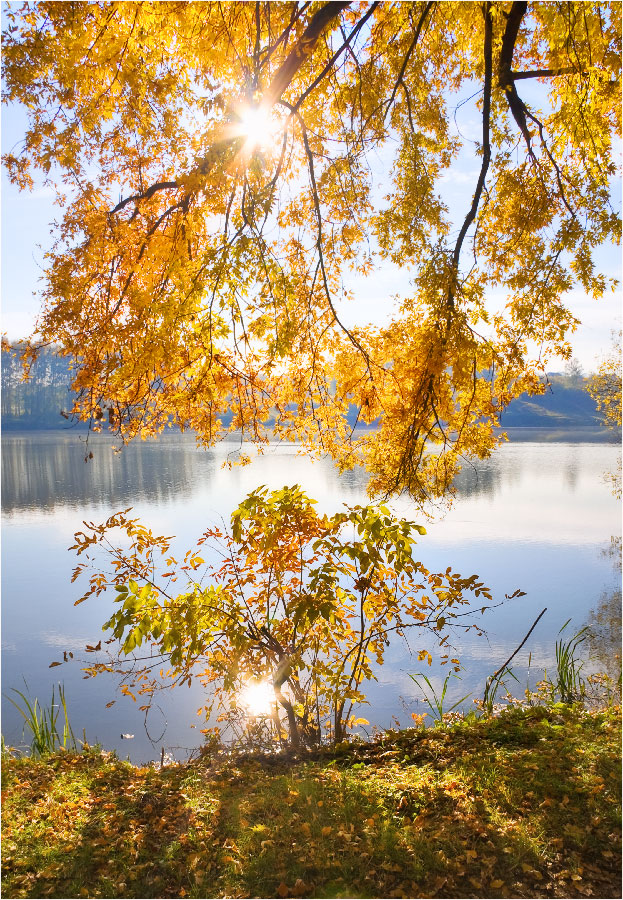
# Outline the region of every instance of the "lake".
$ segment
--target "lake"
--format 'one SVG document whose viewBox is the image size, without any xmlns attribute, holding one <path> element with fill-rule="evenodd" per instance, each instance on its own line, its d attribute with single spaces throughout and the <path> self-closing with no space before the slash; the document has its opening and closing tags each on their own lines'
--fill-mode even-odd
<svg viewBox="0 0 623 900">
<path fill-rule="evenodd" d="M 162 746 L 178 759 L 202 742 L 196 710 L 204 703 L 200 685 L 160 694 L 146 726 L 132 699 L 121 697 L 111 675 L 84 680 L 79 664 L 48 668 L 67 649 L 84 658 L 85 643 L 97 643 L 113 605 L 105 596 L 73 606 L 87 586 L 69 581 L 77 558 L 67 550 L 84 519 L 101 522 L 115 511 L 129 507 L 157 534 L 177 535 L 179 549 L 190 547 L 208 525 L 221 523 L 249 491 L 261 484 L 274 488 L 299 482 L 321 511 L 336 512 L 343 504 L 366 503 L 364 474 L 359 469 L 339 476 L 330 462 L 300 456 L 296 445 L 272 444 L 248 467 L 223 468 L 242 448 L 233 441 L 207 451 L 196 448 L 193 437 L 171 433 L 157 441 L 136 443 L 115 454 L 112 439 L 92 435 L 87 449 L 95 455 L 86 464 L 84 437 L 71 432 L 4 434 L 2 448 L 2 733 L 9 746 L 22 743 L 21 717 L 6 698 L 14 687 L 47 705 L 54 684 L 63 681 L 74 731 L 138 763 L 159 758 Z M 620 577 L 612 537 L 620 535 L 620 507 L 603 475 L 616 468 L 619 446 L 602 441 L 606 433 L 592 428 L 575 432 L 510 429 L 511 440 L 485 461 L 466 466 L 459 479 L 456 503 L 429 522 L 403 498 L 391 504 L 396 511 L 425 525 L 429 533 L 418 540 L 418 555 L 434 572 L 450 567 L 466 576 L 476 572 L 499 600 L 519 588 L 527 594 L 482 617 L 487 636 L 468 635 L 455 643 L 464 670 L 449 690 L 450 703 L 467 693 L 481 697 L 485 679 L 510 656 L 544 606 L 548 610 L 513 664 L 521 683 L 513 692 L 522 695 L 531 654 L 530 682 L 533 686 L 545 667 L 553 669 L 555 640 L 562 625 L 571 618 L 570 630 L 600 619 L 603 657 L 590 665 L 603 670 L 619 639 L 603 628 L 604 615 L 620 620 Z M 399 640 L 388 650 L 387 661 L 366 691 L 371 704 L 357 711 L 375 726 L 410 725 L 412 712 L 425 712 L 421 693 L 409 676 L 423 668 Z M 444 671 L 435 664 L 425 671 L 439 689 Z M 131 741 L 119 738 L 125 732 L 135 735 Z"/>
</svg>

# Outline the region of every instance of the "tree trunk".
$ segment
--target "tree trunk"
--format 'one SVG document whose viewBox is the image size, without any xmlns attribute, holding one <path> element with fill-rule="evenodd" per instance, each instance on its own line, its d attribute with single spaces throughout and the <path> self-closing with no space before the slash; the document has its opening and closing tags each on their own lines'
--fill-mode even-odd
<svg viewBox="0 0 623 900">
<path fill-rule="evenodd" d="M 295 713 L 291 703 L 282 693 L 280 684 L 273 682 L 275 694 L 278 701 L 285 710 L 287 715 L 290 735 L 290 746 L 297 751 L 300 747 L 300 737 Z"/>
</svg>

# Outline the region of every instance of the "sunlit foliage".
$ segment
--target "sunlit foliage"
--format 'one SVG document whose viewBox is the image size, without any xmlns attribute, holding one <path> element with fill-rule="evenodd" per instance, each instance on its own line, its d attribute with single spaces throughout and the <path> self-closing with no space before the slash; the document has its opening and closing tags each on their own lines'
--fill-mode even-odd
<svg viewBox="0 0 623 900">
<path fill-rule="evenodd" d="M 263 488 L 251 493 L 231 515 L 231 532 L 211 528 L 181 560 L 171 556 L 170 539 L 156 535 L 122 512 L 101 525 L 90 524 L 76 535 L 75 550 L 84 557 L 74 572 L 74 579 L 88 570 L 91 585 L 79 602 L 114 587 L 118 607 L 105 626 L 120 643 L 122 661 L 96 662 L 86 672 L 118 671 L 127 678 L 121 692 L 146 701 L 167 676 L 182 685 L 197 677 L 211 687 L 210 696 L 225 715 L 231 702 L 252 681 L 272 684 L 275 701 L 273 739 L 288 738 L 295 747 L 302 742 L 317 743 L 327 737 L 342 741 L 349 725 L 357 724 L 352 705 L 365 700 L 362 683 L 376 676 L 392 636 L 411 637 L 410 647 L 430 664 L 431 654 L 422 644 L 440 643 L 447 662 L 458 664 L 449 648 L 450 631 L 478 629 L 474 610 L 468 604 L 474 599 L 478 616 L 493 603 L 489 590 L 475 575 L 465 578 L 449 569 L 434 574 L 413 557 L 414 535 L 425 531 L 422 527 L 393 516 L 385 506 L 352 507 L 332 516 L 321 516 L 298 486 L 270 492 Z M 214 706 L 210 699 L 205 708 L 209 714 Z M 417 632 L 428 631 L 426 642 Z M 86 649 L 100 651 L 101 643 Z"/>
<path fill-rule="evenodd" d="M 598 409 L 602 415 L 605 425 L 611 428 L 620 429 L 622 422 L 622 371 L 621 348 L 621 330 L 614 332 L 610 352 L 602 359 L 597 371 L 593 376 L 588 387 L 589 392 L 595 401 Z M 610 482 L 613 495 L 620 499 L 622 494 L 621 471 L 622 473 L 621 457 L 619 453 L 618 464 L 614 471 L 606 474 L 606 479 Z"/>
<path fill-rule="evenodd" d="M 609 354 L 602 359 L 597 371 L 593 376 L 589 385 L 589 392 L 596 402 L 598 409 L 601 413 L 607 425 L 614 428 L 621 428 L 622 420 L 622 389 L 621 366 L 621 330 L 616 336 Z"/>
<path fill-rule="evenodd" d="M 552 354 L 570 355 L 568 338 L 576 323 L 563 298 L 574 284 L 598 298 L 609 286 L 592 259 L 596 246 L 619 237 L 619 220 L 610 203 L 613 136 L 620 131 L 620 7 L 607 2 L 68 3 L 8 4 L 2 56 L 7 99 L 25 104 L 30 122 L 25 138 L 4 160 L 10 179 L 27 190 L 40 174 L 65 198 L 55 246 L 48 259 L 45 304 L 38 325 L 40 340 L 59 343 L 78 361 L 76 414 L 98 427 L 105 423 L 125 437 L 156 433 L 169 423 L 192 428 L 209 444 L 231 428 L 260 443 L 273 431 L 330 453 L 345 468 L 359 461 L 370 469 L 372 491 L 408 490 L 415 499 L 446 492 L 462 455 L 491 453 L 499 413 L 515 395 L 539 389 L 539 378 Z M 388 308 L 387 325 L 347 327 L 342 320 L 349 279 L 380 269 L 388 259 L 411 277 L 411 287 L 396 304 L 383 294 L 377 300 Z M 458 155 L 474 186 L 471 206 L 449 209 L 443 185 L 456 176 Z M 478 120 L 476 140 L 463 138 L 453 124 L 456 106 L 471 97 Z M 351 403 L 360 408 L 361 423 L 380 422 L 379 429 L 354 438 L 344 416 Z M 541 85 L 539 110 L 524 88 L 537 80 Z M 496 291 L 506 294 L 505 306 L 492 308 L 487 298 Z"/>
</svg>

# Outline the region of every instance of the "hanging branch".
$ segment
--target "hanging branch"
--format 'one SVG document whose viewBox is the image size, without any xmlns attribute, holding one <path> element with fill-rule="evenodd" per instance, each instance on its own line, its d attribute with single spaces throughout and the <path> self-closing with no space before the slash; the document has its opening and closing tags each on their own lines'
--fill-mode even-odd
<svg viewBox="0 0 623 900">
<path fill-rule="evenodd" d="M 484 69 L 482 128 L 482 163 L 471 207 L 463 223 L 453 251 L 451 266 L 451 281 L 448 288 L 447 303 L 451 309 L 454 305 L 454 296 L 458 274 L 458 269 L 461 251 L 466 234 L 476 217 L 486 178 L 491 158 L 490 131 L 491 98 L 492 80 L 492 23 L 490 9 L 491 3 L 487 2 L 483 7 L 484 23 L 484 42 L 483 47 Z"/>
</svg>

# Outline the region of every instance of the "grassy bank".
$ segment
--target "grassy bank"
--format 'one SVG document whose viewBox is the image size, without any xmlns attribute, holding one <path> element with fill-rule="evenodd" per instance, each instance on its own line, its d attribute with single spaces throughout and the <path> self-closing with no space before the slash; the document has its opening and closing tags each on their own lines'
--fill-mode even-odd
<svg viewBox="0 0 623 900">
<path fill-rule="evenodd" d="M 158 770 L 135 767 L 98 752 L 53 755 L 41 760 L 4 758 L 3 859 L 4 897 L 531 897 L 620 897 L 620 710 L 595 713 L 561 706 L 508 711 L 499 717 L 435 729 L 399 732 L 370 745 L 343 746 L 333 753 L 305 759 L 207 757 L 191 764 Z"/>
</svg>

